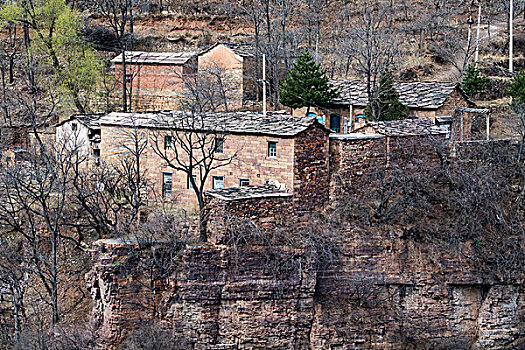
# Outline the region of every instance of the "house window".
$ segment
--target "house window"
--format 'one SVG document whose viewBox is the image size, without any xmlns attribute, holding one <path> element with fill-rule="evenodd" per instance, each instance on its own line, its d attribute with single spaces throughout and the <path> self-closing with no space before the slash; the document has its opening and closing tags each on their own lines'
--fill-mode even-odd
<svg viewBox="0 0 525 350">
<path fill-rule="evenodd" d="M 125 76 L 125 80 L 126 84 L 131 84 L 133 79 L 133 78 L 132 74 L 126 74 Z"/>
<path fill-rule="evenodd" d="M 163 173 L 162 182 L 162 193 L 163 197 L 166 197 L 171 196 L 172 192 L 172 173 Z"/>
<path fill-rule="evenodd" d="M 450 139 L 451 133 L 451 124 L 445 123 L 447 124 L 440 124 L 438 125 L 440 129 L 445 130 L 447 132 L 445 136 L 446 139 Z"/>
<path fill-rule="evenodd" d="M 224 139 L 222 138 L 216 138 L 215 141 L 216 142 L 215 147 L 215 151 L 218 153 L 223 153 L 224 145 Z"/>
<path fill-rule="evenodd" d="M 188 178 L 187 185 L 187 189 L 192 189 L 192 185 L 189 176 Z M 196 175 L 192 175 L 193 180 L 196 185 L 197 182 L 197 177 Z"/>
<path fill-rule="evenodd" d="M 77 129 L 77 124 L 76 123 L 72 123 L 71 128 L 74 133 Z"/>
<path fill-rule="evenodd" d="M 276 157 L 277 155 L 277 142 L 270 142 L 272 141 L 268 142 L 268 157 Z"/>
<path fill-rule="evenodd" d="M 224 186 L 224 176 L 213 176 L 213 189 L 222 189 Z"/>
<path fill-rule="evenodd" d="M 338 133 L 340 133 L 341 127 L 340 129 L 341 119 L 341 115 L 336 113 L 334 113 L 330 115 L 330 129 L 335 132 Z"/>
<path fill-rule="evenodd" d="M 171 149 L 172 145 L 172 136 L 170 135 L 166 135 L 164 138 L 164 146 L 165 150 L 170 149 Z"/>
<path fill-rule="evenodd" d="M 240 187 L 249 186 L 250 184 L 250 180 L 248 179 L 240 179 Z"/>
</svg>

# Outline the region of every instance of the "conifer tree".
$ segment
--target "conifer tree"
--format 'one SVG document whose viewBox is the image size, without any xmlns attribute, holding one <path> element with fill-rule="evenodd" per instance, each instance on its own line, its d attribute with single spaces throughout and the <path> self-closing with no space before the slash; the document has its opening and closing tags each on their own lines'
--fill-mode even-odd
<svg viewBox="0 0 525 350">
<path fill-rule="evenodd" d="M 282 104 L 289 107 L 294 108 L 308 107 L 307 114 L 312 106 L 323 107 L 327 106 L 333 99 L 339 96 L 339 91 L 330 84 L 328 77 L 325 77 L 326 69 L 321 69 L 319 64 L 315 63 L 307 48 L 299 57 L 284 82 L 281 84 L 279 92 L 279 99 Z"/>
<path fill-rule="evenodd" d="M 364 112 L 368 119 L 385 121 L 405 119 L 409 116 L 410 112 L 409 108 L 401 103 L 399 100 L 399 95 L 393 85 L 393 78 L 390 72 L 386 71 L 381 75 L 378 87 L 373 92 L 372 96 L 372 101 L 369 102 Z"/>
<path fill-rule="evenodd" d="M 461 87 L 466 94 L 471 95 L 477 94 L 483 92 L 488 85 L 489 84 L 486 76 L 480 75 L 480 70 L 472 63 L 467 69 L 464 76 Z"/>
<path fill-rule="evenodd" d="M 508 92 L 512 98 L 512 102 L 511 105 L 515 111 L 522 111 L 525 107 L 525 71 L 519 71 L 514 77 L 513 81 L 509 84 L 509 88 Z"/>
</svg>

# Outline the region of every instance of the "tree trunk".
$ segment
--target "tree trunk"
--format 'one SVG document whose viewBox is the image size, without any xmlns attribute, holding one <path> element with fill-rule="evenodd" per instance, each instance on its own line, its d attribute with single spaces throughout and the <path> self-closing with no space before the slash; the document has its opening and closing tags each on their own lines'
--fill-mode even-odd
<svg viewBox="0 0 525 350">
<path fill-rule="evenodd" d="M 57 254 L 58 256 L 57 247 L 58 241 L 56 232 L 54 232 L 52 239 L 52 255 L 51 260 L 52 258 L 51 267 L 51 278 L 52 296 L 51 294 L 52 300 L 52 326 L 56 325 L 59 321 L 58 302 L 58 290 L 57 292 L 58 287 Z"/>
</svg>

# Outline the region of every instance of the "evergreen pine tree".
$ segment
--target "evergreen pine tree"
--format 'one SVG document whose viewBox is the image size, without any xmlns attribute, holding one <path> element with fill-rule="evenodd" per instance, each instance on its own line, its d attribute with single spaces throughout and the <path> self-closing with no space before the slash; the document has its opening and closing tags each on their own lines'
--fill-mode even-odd
<svg viewBox="0 0 525 350">
<path fill-rule="evenodd" d="M 471 95 L 477 94 L 483 92 L 489 83 L 486 76 L 480 75 L 480 70 L 472 63 L 467 69 L 464 76 L 461 87 L 466 94 Z"/>
<path fill-rule="evenodd" d="M 307 115 L 311 106 L 325 107 L 335 98 L 339 96 L 339 91 L 331 86 L 328 77 L 325 76 L 326 70 L 319 67 L 321 66 L 315 63 L 313 58 L 306 49 L 299 57 L 285 80 L 281 85 L 279 91 L 279 99 L 282 104 L 289 107 L 294 108 L 308 107 Z"/>
<path fill-rule="evenodd" d="M 393 85 L 393 78 L 390 72 L 385 72 L 381 75 L 378 87 L 374 91 L 372 101 L 370 101 L 364 111 L 365 115 L 370 119 L 385 121 L 405 119 L 409 116 L 410 112 L 409 108 L 401 103 L 399 100 L 399 96 Z"/>
<path fill-rule="evenodd" d="M 511 105 L 515 111 L 520 112 L 525 109 L 525 71 L 519 71 L 514 77 L 513 81 L 509 85 L 508 92 L 512 98 L 512 103 Z"/>
</svg>

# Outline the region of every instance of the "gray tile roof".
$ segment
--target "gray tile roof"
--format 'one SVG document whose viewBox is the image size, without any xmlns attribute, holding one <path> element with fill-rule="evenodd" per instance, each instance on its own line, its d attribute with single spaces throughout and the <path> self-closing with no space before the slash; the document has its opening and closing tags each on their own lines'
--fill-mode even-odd
<svg viewBox="0 0 525 350">
<path fill-rule="evenodd" d="M 193 115 L 180 111 L 163 111 L 159 112 L 112 112 L 101 117 L 99 121 L 101 125 L 133 126 L 151 128 L 157 128 L 200 131 L 207 131 L 240 134 L 256 134 L 280 136 L 294 136 L 314 125 L 321 127 L 328 133 L 330 132 L 327 128 L 318 122 L 316 117 L 311 118 L 303 117 L 295 117 L 288 114 L 284 111 L 270 113 L 265 117 L 261 112 L 227 112 L 207 113 L 200 115 Z"/>
<path fill-rule="evenodd" d="M 154 52 L 132 51 L 125 51 L 126 62 L 130 63 L 153 64 L 180 65 L 184 64 L 194 56 L 197 54 L 194 52 Z M 122 63 L 122 54 L 120 54 L 110 61 L 116 63 Z"/>
<path fill-rule="evenodd" d="M 375 134 L 379 134 L 387 136 L 412 136 L 435 135 L 444 135 L 448 132 L 440 128 L 433 123 L 430 119 L 424 118 L 410 118 L 408 119 L 392 121 L 370 122 L 360 128 L 355 130 L 355 132 L 362 132 L 368 129 L 373 129 Z"/>
<path fill-rule="evenodd" d="M 281 197 L 290 197 L 293 195 L 287 192 L 286 190 L 272 184 L 265 184 L 265 185 L 228 188 L 209 190 L 204 193 L 210 196 L 225 201 L 243 200 L 250 199 L 260 198 Z"/>
<path fill-rule="evenodd" d="M 449 82 L 395 82 L 394 87 L 398 92 L 400 102 L 411 108 L 432 109 L 437 109 L 441 107 L 450 95 L 458 86 L 458 84 Z M 330 81 L 336 87 L 340 88 L 341 94 L 339 98 L 333 100 L 333 104 L 341 104 L 348 105 L 350 100 L 353 106 L 366 106 L 368 102 L 366 83 L 362 81 L 342 80 Z"/>
<path fill-rule="evenodd" d="M 67 122 L 74 120 L 77 120 L 91 129 L 100 129 L 100 120 L 103 115 L 104 114 L 76 114 L 78 115 L 73 115 L 68 119 L 64 120 L 56 125 L 56 126 L 60 126 Z"/>
<path fill-rule="evenodd" d="M 255 47 L 253 44 L 247 43 L 241 43 L 223 42 L 219 42 L 206 49 L 199 53 L 199 56 L 208 52 L 217 46 L 221 45 L 225 46 L 230 49 L 236 54 L 242 57 L 255 57 Z"/>
</svg>

